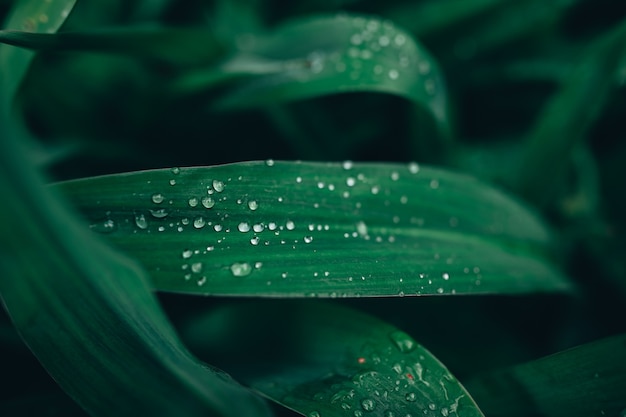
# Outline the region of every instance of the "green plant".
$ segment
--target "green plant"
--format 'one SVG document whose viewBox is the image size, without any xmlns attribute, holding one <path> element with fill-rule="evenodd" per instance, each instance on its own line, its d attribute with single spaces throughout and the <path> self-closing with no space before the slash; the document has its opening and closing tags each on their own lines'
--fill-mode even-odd
<svg viewBox="0 0 626 417">
<path fill-rule="evenodd" d="M 0 295 L 7 313 L 0 322 L 1 363 L 12 383 L 0 392 L 1 415 L 281 415 L 385 417 L 474 415 L 623 416 L 626 411 L 626 336 L 622 308 L 626 295 L 621 184 L 626 147 L 621 140 L 626 72 L 626 9 L 618 1 L 530 0 L 315 1 L 275 4 L 249 0 L 218 0 L 214 2 L 22 0 L 0 3 L 6 23 L 0 34 L 0 217 Z M 26 345 L 58 385 L 42 373 Z"/>
</svg>

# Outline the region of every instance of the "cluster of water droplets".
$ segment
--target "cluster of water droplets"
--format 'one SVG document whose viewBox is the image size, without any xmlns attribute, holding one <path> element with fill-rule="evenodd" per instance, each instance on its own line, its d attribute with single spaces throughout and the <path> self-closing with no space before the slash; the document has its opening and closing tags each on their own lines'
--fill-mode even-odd
<svg viewBox="0 0 626 417">
<path fill-rule="evenodd" d="M 387 417 L 441 417 L 456 416 L 460 401 L 465 397 L 465 393 L 454 377 L 446 371 L 420 346 L 407 333 L 395 331 L 389 334 L 390 343 L 387 347 L 376 348 L 366 345 L 346 368 L 352 370 L 340 372 L 344 375 L 340 380 L 329 378 L 325 388 L 314 394 L 312 400 L 325 406 L 306 414 L 310 417 L 324 417 L 326 412 L 319 410 L 332 410 L 328 415 L 343 415 L 347 417 L 366 417 L 370 415 L 379 415 Z M 288 396 L 284 401 L 288 404 L 295 399 Z M 429 362 L 432 366 L 432 371 L 428 366 Z"/>
<path fill-rule="evenodd" d="M 413 210 L 395 212 L 392 208 L 417 202 L 407 185 L 396 187 L 395 183 L 406 177 L 419 178 L 419 185 L 439 193 L 439 179 L 422 176 L 418 163 L 411 163 L 386 171 L 372 171 L 346 161 L 327 174 L 319 175 L 311 168 L 299 170 L 291 179 L 280 175 L 284 184 L 277 184 L 277 191 L 266 187 L 247 187 L 256 182 L 254 175 L 263 175 L 262 169 L 276 169 L 274 160 L 267 160 L 250 178 L 225 174 L 220 178 L 201 179 L 191 185 L 180 173 L 185 171 L 174 167 L 164 179 L 148 181 L 146 190 L 140 194 L 142 210 L 135 210 L 131 218 L 120 221 L 120 217 L 111 217 L 108 212 L 90 228 L 102 233 L 112 233 L 120 227 L 131 229 L 133 234 L 181 234 L 181 238 L 169 237 L 165 240 L 180 242 L 186 235 L 188 243 L 178 249 L 175 255 L 180 262 L 178 271 L 185 281 L 201 286 L 225 274 L 240 278 L 255 275 L 255 271 L 264 270 L 260 276 L 266 288 L 275 284 L 293 285 L 293 280 L 312 279 L 331 284 L 328 292 L 309 292 L 308 296 L 331 297 L 360 296 L 356 282 L 370 281 L 374 276 L 366 263 L 340 264 L 336 267 L 322 262 L 304 262 L 319 255 L 318 248 L 323 248 L 328 243 L 353 246 L 367 251 L 376 244 L 394 245 L 408 253 L 409 245 L 415 245 L 416 239 L 406 236 L 407 228 L 417 230 L 425 225 L 425 218 L 406 215 Z M 470 276 L 475 276 L 475 286 L 481 283 L 481 269 L 473 265 L 457 265 L 454 253 L 431 252 L 436 269 L 413 270 L 397 277 L 397 295 L 455 293 L 456 276 L 463 275 L 463 283 Z M 302 260 L 291 266 L 282 266 L 279 254 L 288 254 Z M 458 227 L 459 220 L 450 217 L 448 227 Z M 334 213 L 349 214 L 344 220 L 337 221 Z M 301 195 L 310 195 L 299 203 L 293 201 Z M 329 215 L 329 223 L 319 220 Z M 441 270 L 441 264 L 449 265 L 449 269 Z M 289 193 L 280 193 L 286 187 L 290 189 Z M 294 212 L 293 220 L 285 215 Z"/>
<path fill-rule="evenodd" d="M 304 80 L 317 76 L 322 73 L 330 75 L 337 74 L 346 74 L 351 81 L 369 80 L 379 83 L 400 81 L 406 77 L 423 80 L 423 87 L 427 94 L 434 96 L 437 91 L 437 79 L 431 63 L 431 59 L 424 51 L 420 50 L 408 33 L 396 28 L 394 24 L 389 21 L 363 17 L 352 17 L 340 15 L 336 18 L 342 28 L 350 29 L 346 32 L 345 49 L 336 52 L 314 51 L 309 54 L 306 61 L 306 66 L 310 74 L 309 76 L 303 75 Z"/>
</svg>

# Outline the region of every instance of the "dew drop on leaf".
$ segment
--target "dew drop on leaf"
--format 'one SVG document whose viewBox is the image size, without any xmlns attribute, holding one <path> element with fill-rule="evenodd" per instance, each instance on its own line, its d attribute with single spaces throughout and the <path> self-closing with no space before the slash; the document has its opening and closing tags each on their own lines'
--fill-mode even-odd
<svg viewBox="0 0 626 417">
<path fill-rule="evenodd" d="M 159 193 L 156 193 L 152 195 L 152 199 L 153 203 L 158 204 L 162 203 L 164 201 L 164 197 L 163 195 Z"/>
<path fill-rule="evenodd" d="M 148 228 L 148 224 L 146 218 L 144 214 L 140 214 L 135 216 L 135 223 L 138 228 L 144 230 Z"/>
<path fill-rule="evenodd" d="M 151 215 L 154 217 L 159 219 L 167 217 L 169 214 L 169 212 L 165 209 L 157 209 L 155 210 L 150 210 Z"/>
<path fill-rule="evenodd" d="M 417 347 L 417 343 L 407 334 L 401 331 L 396 331 L 391 333 L 390 333 L 389 337 L 400 352 L 404 353 L 408 353 L 412 351 Z"/>
<path fill-rule="evenodd" d="M 249 275 L 252 271 L 252 266 L 248 263 L 235 263 L 231 265 L 230 269 L 232 274 L 237 277 L 241 277 Z"/>
<path fill-rule="evenodd" d="M 215 200 L 212 198 L 208 196 L 206 196 L 202 198 L 202 204 L 205 208 L 209 209 L 215 206 Z M 197 202 L 196 200 L 196 204 L 197 206 Z"/>
<path fill-rule="evenodd" d="M 240 232 L 245 233 L 250 231 L 250 227 L 249 223 L 245 222 L 241 222 L 237 227 Z"/>
<path fill-rule="evenodd" d="M 376 404 L 373 399 L 367 398 L 362 400 L 361 405 L 364 411 L 372 411 L 375 409 L 376 405 Z"/>
<path fill-rule="evenodd" d="M 212 184 L 215 191 L 219 193 L 223 191 L 225 186 L 223 182 L 218 180 L 213 180 Z"/>
<path fill-rule="evenodd" d="M 257 201 L 253 200 L 252 200 L 248 202 L 248 206 L 250 210 L 254 211 L 257 210 L 258 206 L 258 205 Z"/>
</svg>

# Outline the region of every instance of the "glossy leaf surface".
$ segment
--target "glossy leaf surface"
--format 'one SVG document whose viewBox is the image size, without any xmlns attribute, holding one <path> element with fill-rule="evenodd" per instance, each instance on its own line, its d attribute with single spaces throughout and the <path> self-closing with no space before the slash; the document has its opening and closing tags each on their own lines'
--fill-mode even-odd
<svg viewBox="0 0 626 417">
<path fill-rule="evenodd" d="M 547 230 L 537 218 L 511 198 L 470 177 L 416 165 L 295 163 L 267 161 L 235 164 L 204 168 L 168 169 L 100 177 L 69 182 L 59 185 L 64 194 L 86 215 L 93 230 L 100 232 L 147 267 L 158 290 L 221 295 L 302 296 L 362 296 L 549 292 L 567 290 L 570 286 L 548 260 L 550 241 Z"/>
<path fill-rule="evenodd" d="M 270 399 L 310 417 L 421 416 L 482 416 L 481 412 L 459 382 L 434 356 L 405 333 L 378 319 L 345 307 L 317 302 L 275 302 L 266 303 L 233 304 L 196 318 L 183 333 L 183 337 L 199 356 L 216 359 L 224 357 L 223 367 Z"/>
</svg>

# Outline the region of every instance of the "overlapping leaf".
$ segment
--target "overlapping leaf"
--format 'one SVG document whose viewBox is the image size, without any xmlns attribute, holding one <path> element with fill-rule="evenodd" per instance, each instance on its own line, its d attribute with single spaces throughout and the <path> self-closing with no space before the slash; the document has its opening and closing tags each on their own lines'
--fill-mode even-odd
<svg viewBox="0 0 626 417">
<path fill-rule="evenodd" d="M 497 416 L 519 416 L 546 415 L 556 417 L 581 417 L 594 415 L 621 416 L 626 415 L 626 335 L 617 335 L 504 370 L 488 372 L 468 382 L 467 386 L 488 415 Z"/>
<path fill-rule="evenodd" d="M 104 233 L 120 248 L 140 261 L 149 270 L 157 289 L 202 294 L 282 296 L 366 296 L 448 294 L 517 293 L 565 290 L 570 287 L 549 260 L 550 239 L 546 228 L 527 210 L 507 196 L 472 178 L 437 169 L 421 168 L 417 165 L 292 163 L 268 161 L 236 164 L 213 167 L 157 170 L 84 179 L 61 184 L 59 188 L 88 218 L 92 229 Z"/>
<path fill-rule="evenodd" d="M 280 302 L 267 303 L 233 304 L 195 318 L 183 332 L 183 337 L 200 356 L 223 361 L 219 364 L 269 398 L 309 417 L 358 417 L 365 416 L 379 417 L 415 415 L 434 417 L 445 416 L 483 416 L 472 399 L 456 379 L 434 356 L 405 333 L 375 318 L 344 307 L 316 302 Z"/>
</svg>

